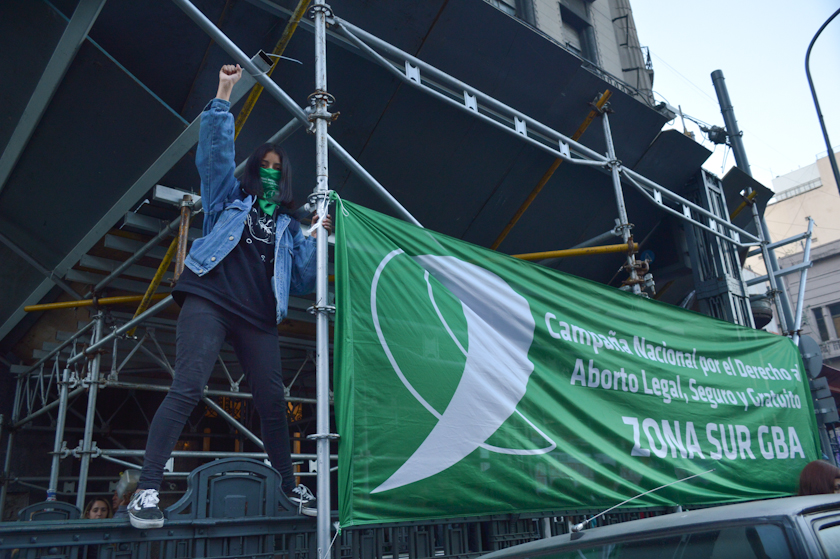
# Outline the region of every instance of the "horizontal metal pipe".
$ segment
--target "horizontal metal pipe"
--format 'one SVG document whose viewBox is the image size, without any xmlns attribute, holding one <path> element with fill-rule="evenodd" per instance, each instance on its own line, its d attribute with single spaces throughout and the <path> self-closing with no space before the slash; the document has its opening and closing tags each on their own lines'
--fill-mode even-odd
<svg viewBox="0 0 840 559">
<path fill-rule="evenodd" d="M 605 162 L 606 157 L 522 113 L 495 99 L 417 58 L 383 41 L 377 37 L 350 23 L 339 18 L 335 18 L 338 24 L 336 29 L 370 56 L 374 56 L 380 63 L 384 62 L 393 67 L 393 65 L 376 52 L 370 52 L 370 48 L 366 43 L 373 44 L 385 52 L 394 56 L 399 57 L 435 77 L 450 83 L 454 87 L 471 95 L 502 112 L 517 117 L 533 129 L 541 131 L 553 139 L 566 143 L 577 152 L 593 160 Z"/>
<path fill-rule="evenodd" d="M 786 268 L 780 270 L 774 273 L 774 277 L 778 278 L 795 273 L 813 266 L 813 261 L 809 261 Z M 768 275 L 757 277 L 746 281 L 748 286 L 759 284 L 770 280 Z"/>
<path fill-rule="evenodd" d="M 577 248 L 543 252 L 512 255 L 515 258 L 531 261 L 547 258 L 559 258 L 588 255 L 615 253 L 625 253 L 638 251 L 638 243 L 632 243 L 632 247 L 628 244 L 621 244 L 593 247 Z"/>
<path fill-rule="evenodd" d="M 92 293 L 98 293 L 148 252 L 176 230 L 180 226 L 181 217 L 179 216 L 168 224 L 161 232 L 148 242 L 112 272 L 102 280 L 92 289 Z"/>
<path fill-rule="evenodd" d="M 771 250 L 808 238 L 811 234 L 807 231 L 779 241 L 769 243 L 766 249 Z M 755 250 L 751 251 L 747 254 L 748 257 L 757 255 L 761 254 L 760 248 Z"/>
<path fill-rule="evenodd" d="M 178 457 L 203 458 L 201 457 L 213 458 L 242 457 L 249 458 L 267 458 L 267 453 L 232 452 L 226 451 L 222 452 L 212 451 L 176 451 L 171 452 L 171 456 Z M 100 454 L 104 455 L 121 457 L 132 456 L 144 456 L 145 450 L 102 449 Z M 293 460 L 316 460 L 317 454 L 293 454 L 291 456 Z M 338 460 L 338 454 L 333 454 L 329 457 L 334 460 Z"/>
<path fill-rule="evenodd" d="M 586 151 L 575 150 L 592 159 L 576 159 L 562 153 L 558 150 L 525 135 L 519 133 L 509 126 L 476 111 L 469 109 L 465 104 L 410 79 L 402 72 L 350 32 L 346 32 L 346 36 L 371 57 L 380 63 L 383 67 L 405 83 L 422 90 L 429 95 L 492 125 L 546 150 L 557 158 L 575 164 L 603 167 L 606 161 L 605 157 L 586 148 Z M 543 128 L 550 133 L 548 135 L 554 143 L 564 142 L 579 146 L 576 142 L 542 125 L 534 128 Z M 501 105 L 515 117 L 536 124 L 538 123 L 506 106 Z M 499 114 L 500 118 L 505 118 L 509 115 Z"/>
<path fill-rule="evenodd" d="M 102 306 L 112 305 L 142 301 L 143 295 L 135 296 L 123 296 L 107 297 L 94 300 L 90 299 L 35 305 L 24 306 L 24 311 L 29 312 L 53 310 L 86 307 L 97 305 Z M 159 300 L 165 298 L 167 294 L 156 294 L 151 296 L 151 300 Z"/>
<path fill-rule="evenodd" d="M 36 418 L 46 413 L 59 406 L 61 401 L 56 400 L 42 407 L 28 416 L 14 423 L 13 428 L 17 429 L 30 422 Z M 67 396 L 68 400 L 75 397 L 85 390 L 85 387 L 78 387 L 69 392 Z"/>
<path fill-rule="evenodd" d="M 106 387 L 135 390 L 143 390 L 157 392 L 169 392 L 170 386 L 147 384 L 142 384 L 128 383 L 117 381 L 109 381 L 106 382 Z M 206 389 L 203 394 L 206 396 L 211 396 L 226 397 L 242 399 L 252 399 L 252 394 L 247 392 L 239 392 L 225 391 Z M 316 399 L 312 398 L 303 398 L 290 396 L 286 398 L 286 402 L 316 404 Z"/>
<path fill-rule="evenodd" d="M 105 455 L 101 455 L 100 457 L 105 460 L 125 467 L 131 469 L 138 469 L 142 468 L 142 465 L 121 460 L 120 459 Z M 89 482 L 92 478 L 88 477 Z"/>
<path fill-rule="evenodd" d="M 659 191 L 673 200 L 691 208 L 705 216 L 717 222 L 723 227 L 735 232 L 754 243 L 760 243 L 761 239 L 717 216 L 709 211 L 665 188 L 653 181 L 628 168 L 622 167 L 621 171 L 624 177 L 628 179 L 630 183 L 638 189 L 644 191 L 644 187 L 634 182 L 634 179 L 646 183 L 649 187 Z M 734 243 L 740 246 L 749 246 L 749 244 Z M 733 239 L 723 236 L 731 242 L 735 242 Z"/>
<path fill-rule="evenodd" d="M 67 364 L 69 366 L 85 358 L 113 340 L 147 319 L 157 314 L 171 305 L 175 301 L 170 295 L 146 311 L 141 315 L 131 320 L 110 334 L 104 337 L 96 343 L 87 348 L 84 352 L 77 355 L 69 360 Z"/>
<path fill-rule="evenodd" d="M 655 188 L 667 194 L 682 203 L 697 210 L 705 215 L 714 218 L 717 223 L 725 224 L 730 229 L 751 239 L 755 239 L 755 242 L 739 242 L 701 223 L 696 222 L 683 214 L 663 204 L 658 203 L 654 197 L 643 187 L 625 173 L 626 169 L 623 169 L 624 176 L 630 184 L 651 201 L 663 210 L 680 218 L 721 238 L 734 245 L 744 247 L 755 246 L 760 240 L 739 228 L 725 222 L 720 221 L 720 218 L 702 208 L 646 179 L 640 175 L 633 173 L 635 177 L 640 177 L 644 181 L 655 185 Z"/>
</svg>

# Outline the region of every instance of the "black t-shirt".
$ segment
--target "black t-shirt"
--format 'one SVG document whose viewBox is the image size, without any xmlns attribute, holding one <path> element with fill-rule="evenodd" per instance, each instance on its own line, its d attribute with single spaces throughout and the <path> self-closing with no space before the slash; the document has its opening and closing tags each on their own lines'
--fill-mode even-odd
<svg viewBox="0 0 840 559">
<path fill-rule="evenodd" d="M 185 268 L 173 292 L 173 298 L 181 305 L 187 293 L 201 296 L 240 316 L 258 328 L 268 331 L 276 331 L 276 302 L 271 283 L 274 270 L 274 252 L 276 225 L 275 219 L 263 212 L 259 204 L 255 203 L 248 214 L 241 238 L 234 249 L 217 265 L 205 275 L 200 277 L 189 269 Z"/>
</svg>

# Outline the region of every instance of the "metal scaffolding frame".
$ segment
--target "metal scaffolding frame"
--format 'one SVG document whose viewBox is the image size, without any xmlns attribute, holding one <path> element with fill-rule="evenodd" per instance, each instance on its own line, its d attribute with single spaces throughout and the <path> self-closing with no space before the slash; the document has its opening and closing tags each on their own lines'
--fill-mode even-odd
<svg viewBox="0 0 840 559">
<path fill-rule="evenodd" d="M 328 133 L 332 98 L 327 89 L 326 56 L 327 23 L 334 28 L 329 32 L 357 48 L 362 55 L 411 86 L 569 164 L 588 166 L 611 177 L 618 216 L 616 230 L 601 236 L 621 235 L 624 247 L 634 247 L 630 221 L 624 203 L 623 184 L 637 190 L 657 208 L 713 236 L 732 247 L 758 247 L 767 260 L 773 249 L 792 240 L 772 244 L 766 239 L 755 208 L 758 237 L 732 224 L 727 215 L 718 215 L 623 166 L 616 158 L 607 108 L 599 109 L 608 152 L 601 154 L 335 16 L 324 0 L 314 0 L 309 14 L 314 21 L 315 55 L 315 90 L 305 111 L 267 75 L 265 62 L 248 56 L 188 0 L 172 0 L 246 72 L 233 94 L 234 103 L 256 82 L 295 117 L 270 140 L 279 142 L 304 126 L 315 134 L 317 184 L 309 202 L 325 215 L 329 190 L 329 152 L 338 158 L 407 222 L 422 225 Z M 84 506 L 91 458 L 100 458 L 127 467 L 138 466 L 126 460 L 142 456 L 142 450 L 100 448 L 95 440 L 98 392 L 110 388 L 167 391 L 166 385 L 129 381 L 119 376 L 131 359 L 141 355 L 152 361 L 154 369 L 172 374 L 173 369 L 155 334 L 160 325 L 147 325 L 143 336 L 128 338 L 125 333 L 148 322 L 174 302 L 170 295 L 142 313 L 106 331 L 109 312 L 100 306 L 91 320 L 32 366 L 14 368 L 17 375 L 14 410 L 8 435 L 0 509 L 5 505 L 16 431 L 41 416 L 48 415 L 56 425 L 47 495 L 53 499 L 58 490 L 60 460 L 72 456 L 81 459 L 76 505 Z M 318 506 L 318 559 L 325 555 L 331 538 L 330 509 L 330 472 L 337 457 L 330 454 L 330 442 L 339 436 L 330 433 L 329 346 L 328 318 L 335 310 L 328 301 L 328 237 L 323 234 L 317 236 L 317 277 L 315 302 L 309 309 L 316 319 L 316 337 L 314 349 L 316 399 L 287 396 L 288 402 L 315 404 L 316 410 L 315 454 L 292 454 L 294 460 L 315 459 L 317 466 Z M 129 192 L 144 191 L 196 143 L 198 126 L 196 119 L 135 184 Z M 220 355 L 221 366 L 231 389 L 227 391 L 206 389 L 202 402 L 260 448 L 261 439 L 209 397 L 251 398 L 250 394 L 238 391 L 241 378 L 235 381 Z M 69 403 L 88 392 L 83 437 L 76 448 L 68 449 L 65 438 Z M 179 227 L 179 217 L 92 289 L 93 297 Z M 653 283 L 634 256 L 634 250 L 627 250 L 624 268 L 629 277 L 624 286 L 642 296 L 644 287 Z M 265 457 L 265 453 L 174 451 L 173 457 Z M 68 25 L 68 32 L 84 23 L 86 35 L 104 1 L 83 3 L 96 13 L 81 13 L 82 23 Z M 778 292 L 776 280 L 781 273 L 768 266 L 768 276 L 749 282 L 769 281 L 774 298 Z M 259 0 L 256 5 L 283 13 L 288 11 L 267 0 Z M 125 356 L 119 357 L 118 341 L 134 344 Z M 794 330 L 801 324 L 801 291 Z M 110 371 L 104 375 L 103 358 L 110 354 Z M 799 289 L 804 289 L 808 252 Z M 101 234 L 102 221 L 90 234 Z M 170 477 L 184 476 L 184 472 L 171 472 Z"/>
</svg>

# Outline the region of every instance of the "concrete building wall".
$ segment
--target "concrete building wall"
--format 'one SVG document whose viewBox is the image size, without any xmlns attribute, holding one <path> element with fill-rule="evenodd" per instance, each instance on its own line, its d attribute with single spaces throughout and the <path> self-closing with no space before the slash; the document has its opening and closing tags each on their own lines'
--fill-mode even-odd
<svg viewBox="0 0 840 559">
<path fill-rule="evenodd" d="M 776 195 L 766 209 L 765 217 L 772 241 L 778 241 L 806 232 L 808 223 L 807 217 L 812 217 L 815 223 L 812 245 L 814 247 L 840 240 L 840 222 L 837 218 L 840 214 L 840 194 L 834 180 L 827 157 L 822 157 L 814 163 L 773 179 L 773 187 Z M 767 272 L 762 257 L 756 256 L 747 260 L 746 266 L 759 275 L 763 275 Z M 801 243 L 778 248 L 776 252 L 778 258 L 800 252 L 802 248 Z"/>
<path fill-rule="evenodd" d="M 802 317 L 802 333 L 819 341 L 826 364 L 835 368 L 840 366 L 840 220 L 840 195 L 826 156 L 807 166 L 775 178 L 773 184 L 776 195 L 766 209 L 765 217 L 772 240 L 776 242 L 807 231 L 807 217 L 814 218 L 815 224 L 812 240 L 811 260 L 814 266 L 808 270 Z M 780 267 L 785 268 L 802 263 L 804 242 L 800 241 L 777 249 Z M 795 273 L 782 278 L 794 311 L 798 300 L 800 273 Z M 752 257 L 746 264 L 761 276 L 766 272 L 761 257 Z"/>
<path fill-rule="evenodd" d="M 840 240 L 840 193 L 832 175 L 828 158 L 824 156 L 812 164 L 773 179 L 773 184 L 777 199 L 800 188 L 805 191 L 769 205 L 765 213 L 765 217 L 773 240 L 780 240 L 804 232 L 807 228 L 807 216 L 812 217 L 815 221 L 814 246 Z"/>
</svg>

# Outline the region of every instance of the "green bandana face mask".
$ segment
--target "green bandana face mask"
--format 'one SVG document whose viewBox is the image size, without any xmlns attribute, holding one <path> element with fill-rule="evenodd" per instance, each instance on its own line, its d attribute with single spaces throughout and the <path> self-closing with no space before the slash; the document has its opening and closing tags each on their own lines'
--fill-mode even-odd
<svg viewBox="0 0 840 559">
<path fill-rule="evenodd" d="M 267 168 L 260 168 L 260 176 L 263 188 L 263 195 L 257 199 L 261 207 L 266 214 L 273 216 L 277 203 L 273 200 L 278 191 L 279 183 L 281 176 L 281 171 Z"/>
</svg>

